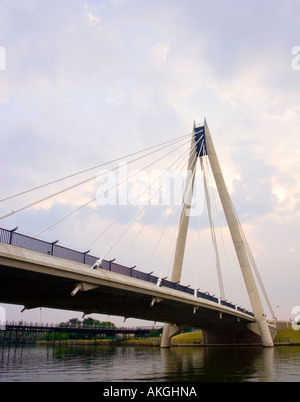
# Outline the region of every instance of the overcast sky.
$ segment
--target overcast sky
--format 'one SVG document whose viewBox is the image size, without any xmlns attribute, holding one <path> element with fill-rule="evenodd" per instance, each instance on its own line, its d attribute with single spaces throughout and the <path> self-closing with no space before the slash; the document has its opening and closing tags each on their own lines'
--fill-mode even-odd
<svg viewBox="0 0 300 402">
<path fill-rule="evenodd" d="M 206 117 L 233 201 L 277 317 L 288 319 L 294 306 L 300 305 L 300 113 L 300 65 L 295 48 L 300 45 L 300 5 L 298 0 L 183 0 L 25 0 L 0 0 L 0 72 L 1 198 L 189 133 L 195 121 L 200 122 Z M 113 219 L 113 213 L 90 204 L 84 211 L 40 236 L 50 241 L 59 239 L 61 243 L 84 251 L 97 235 L 97 228 Z M 34 234 L 85 201 L 85 194 L 95 191 L 95 183 L 89 187 L 2 220 L 0 226 L 7 228 L 18 226 L 21 233 Z M 147 266 L 148 262 L 142 262 L 145 245 L 162 224 L 161 218 L 147 228 L 143 247 L 135 248 L 136 261 Z M 191 261 L 203 260 L 204 271 L 198 275 L 208 277 L 208 257 L 197 249 L 192 251 Z M 24 201 L 19 199 L 0 204 L 1 215 L 21 205 Z M 18 309 L 8 309 L 8 319 L 20 318 Z M 240 288 L 233 272 L 230 287 Z M 103 252 L 104 245 L 99 243 L 93 254 Z M 210 237 L 205 224 L 200 236 Z M 208 284 L 210 292 L 215 293 L 217 285 Z M 182 282 L 190 280 L 191 272 Z M 124 252 L 121 245 L 117 252 Z"/>
</svg>

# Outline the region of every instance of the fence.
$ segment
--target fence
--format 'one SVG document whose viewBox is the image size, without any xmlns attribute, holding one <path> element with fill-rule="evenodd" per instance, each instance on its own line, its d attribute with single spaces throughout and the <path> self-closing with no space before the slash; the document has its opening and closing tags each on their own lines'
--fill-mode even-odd
<svg viewBox="0 0 300 402">
<path fill-rule="evenodd" d="M 90 251 L 82 252 L 74 250 L 58 245 L 58 241 L 52 242 L 48 242 L 25 235 L 16 232 L 17 228 L 10 230 L 0 228 L 0 242 L 42 253 L 62 258 L 87 265 L 92 266 L 100 259 L 87 253 Z M 115 263 L 114 260 L 108 261 L 103 259 L 101 267 L 102 269 L 128 276 L 156 284 L 158 283 L 159 278 L 151 273 L 146 273 L 135 269 L 135 267 L 128 267 Z M 163 279 L 162 280 L 160 285 L 166 287 L 193 295 L 197 297 L 212 301 L 212 302 L 219 303 L 219 299 L 207 292 L 196 291 L 189 287 Z M 253 317 L 253 313 L 243 308 L 223 300 L 221 300 L 221 304 L 244 313 Z"/>
</svg>

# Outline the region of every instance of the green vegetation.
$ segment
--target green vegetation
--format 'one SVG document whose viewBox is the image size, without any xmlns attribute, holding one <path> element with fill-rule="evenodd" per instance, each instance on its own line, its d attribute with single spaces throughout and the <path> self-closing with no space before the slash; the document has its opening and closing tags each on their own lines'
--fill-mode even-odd
<svg viewBox="0 0 300 402">
<path fill-rule="evenodd" d="M 172 345 L 197 345 L 201 344 L 202 340 L 202 331 L 193 332 L 189 331 L 173 336 L 172 339 Z M 158 331 L 151 331 L 148 335 L 141 338 L 131 338 L 124 341 L 124 343 L 128 344 L 137 345 L 155 345 L 159 346 L 160 345 L 162 329 Z"/>
<path fill-rule="evenodd" d="M 295 343 L 300 344 L 300 330 L 296 331 L 291 327 L 290 327 L 283 330 L 279 331 L 274 339 L 274 343 L 278 344 L 283 343 Z M 202 341 L 202 335 L 201 331 L 197 332 L 186 332 L 172 337 L 172 344 L 200 344 Z"/>
<path fill-rule="evenodd" d="M 75 318 L 70 319 L 66 322 L 62 322 L 58 325 L 61 327 L 76 328 L 80 328 L 81 326 L 88 327 L 95 327 L 99 326 L 104 327 L 115 328 L 115 324 L 111 322 L 101 322 L 90 317 L 88 317 L 81 321 L 79 319 Z"/>
<path fill-rule="evenodd" d="M 274 340 L 275 343 L 284 343 L 282 342 L 296 343 L 300 344 L 300 330 L 295 331 L 292 327 L 288 327 L 290 328 L 287 328 L 278 332 Z"/>
<path fill-rule="evenodd" d="M 161 339 L 162 329 L 149 331 L 149 334 L 142 336 L 126 335 L 119 337 L 94 334 L 90 334 L 86 336 L 79 332 L 69 332 L 53 333 L 49 332 L 45 333 L 41 332 L 12 332 L 0 331 L 0 344 L 6 344 L 10 343 L 15 344 L 31 344 L 52 342 L 50 343 L 81 344 L 90 343 L 99 344 L 122 341 L 127 344 L 138 345 L 159 345 Z M 102 322 L 89 317 L 81 321 L 76 318 L 72 318 L 66 322 L 62 322 L 58 325 L 62 328 L 75 328 L 85 327 L 94 328 L 98 326 L 104 326 L 110 328 L 115 328 L 115 325 L 110 321 Z M 202 331 L 191 332 L 186 329 L 186 331 L 171 338 L 173 345 L 200 345 L 202 342 Z M 290 327 L 283 330 L 279 331 L 274 339 L 274 344 L 300 344 L 300 330 L 297 331 Z"/>
<path fill-rule="evenodd" d="M 90 317 L 88 317 L 81 321 L 79 319 L 75 318 L 70 319 L 66 322 L 62 322 L 58 325 L 62 328 L 78 328 L 85 327 L 94 328 L 98 326 L 111 328 L 115 328 L 115 324 L 111 322 L 101 322 Z M 60 334 L 47 332 L 44 335 L 43 341 L 53 341 L 59 339 L 59 341 L 76 340 L 82 340 L 83 338 L 82 333 L 78 332 L 61 332 Z M 99 335 L 96 335 L 90 339 L 100 339 Z"/>
<path fill-rule="evenodd" d="M 198 332 L 187 332 L 179 334 L 173 337 L 172 338 L 172 343 L 175 344 L 201 344 L 202 340 L 202 332 L 200 331 L 196 331 Z"/>
<path fill-rule="evenodd" d="M 98 335 L 92 336 L 88 335 L 90 339 L 85 339 L 80 332 L 69 332 L 69 328 L 81 328 L 82 326 L 92 328 L 99 326 L 111 328 L 115 328 L 115 324 L 111 322 L 101 322 L 97 320 L 90 318 L 85 318 L 82 322 L 76 318 L 72 318 L 66 322 L 62 322 L 58 325 L 62 328 L 68 328 L 68 332 L 63 332 L 55 333 L 49 332 L 21 331 L 0 331 L 0 345 L 5 344 L 24 345 L 40 343 L 55 342 L 69 342 L 69 341 L 81 343 L 86 343 L 91 340 L 95 341 L 100 341 L 103 337 Z M 107 339 L 109 337 L 104 337 Z"/>
<path fill-rule="evenodd" d="M 290 327 L 283 330 L 279 331 L 274 339 L 274 343 L 278 344 L 283 343 L 295 343 L 300 344 L 300 330 L 296 331 L 291 327 Z M 186 332 L 172 337 L 172 344 L 200 344 L 202 341 L 202 332 L 201 331 L 197 332 Z"/>
<path fill-rule="evenodd" d="M 16 332 L 4 331 L 0 331 L 0 345 L 11 345 L 9 344 L 18 345 L 33 345 L 44 339 L 44 333 L 38 332 L 22 332 L 14 331 Z"/>
<path fill-rule="evenodd" d="M 162 329 L 153 329 L 146 335 L 117 334 L 111 335 L 98 335 L 100 334 L 82 336 L 82 333 L 78 332 L 45 333 L 42 343 L 52 342 L 51 343 L 75 345 L 76 344 L 88 344 L 92 343 L 92 345 L 115 342 L 121 342 L 132 344 L 159 344 L 162 331 Z M 110 328 L 115 328 L 115 325 L 111 322 L 102 322 L 89 318 L 84 319 L 82 322 L 76 318 L 74 318 L 59 324 L 61 328 L 76 328 L 85 327 L 94 328 L 98 326 Z"/>
</svg>

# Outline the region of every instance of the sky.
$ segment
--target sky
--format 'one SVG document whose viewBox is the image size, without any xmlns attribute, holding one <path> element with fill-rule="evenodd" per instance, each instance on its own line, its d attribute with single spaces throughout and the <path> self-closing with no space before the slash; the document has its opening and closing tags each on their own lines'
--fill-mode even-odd
<svg viewBox="0 0 300 402">
<path fill-rule="evenodd" d="M 201 122 L 206 118 L 230 193 L 275 313 L 278 319 L 290 319 L 293 307 L 300 305 L 299 247 L 300 233 L 300 5 L 298 0 L 254 0 L 250 1 L 228 0 L 52 0 L 0 0 L 0 129 L 1 199 L 45 183 L 191 133 L 194 121 Z M 9 229 L 18 226 L 21 233 L 33 235 L 88 200 L 91 193 L 95 196 L 99 183 L 94 180 L 79 188 L 1 220 L 0 226 Z M 122 209 L 102 207 L 95 202 L 60 224 L 41 234 L 40 238 L 51 241 L 59 239 L 59 243 L 83 251 Z M 197 275 L 201 286 L 214 294 L 218 287 L 215 282 L 214 256 L 209 257 L 207 241 L 211 238 L 204 211 L 201 224 L 191 221 L 191 237 L 201 242 L 188 247 L 186 269 L 182 282 L 194 281 L 194 261 L 199 262 L 202 268 Z M 152 240 L 155 247 L 158 232 L 163 226 L 164 211 L 160 211 L 144 230 L 144 238 L 128 259 L 128 264 L 143 266 L 147 271 L 150 260 L 143 260 Z M 228 244 L 229 238 L 224 226 L 226 276 L 230 302 L 234 296 L 243 306 L 248 303 L 240 286 L 240 274 L 234 266 L 236 262 Z M 42 189 L 38 196 L 31 194 L 0 203 L 0 216 L 47 194 L 50 190 Z M 131 219 L 123 217 L 106 240 L 94 245 L 93 253 L 99 256 Z M 39 318 L 40 310 L 20 312 L 20 308 L 5 305 L 9 320 Z M 77 313 L 43 310 L 43 318 L 58 322 Z M 160 260 L 166 255 L 168 232 L 163 238 Z M 116 249 L 113 258 L 125 252 L 125 244 Z M 171 165 L 169 159 L 159 167 Z M 169 232 L 177 223 L 172 221 Z"/>
</svg>

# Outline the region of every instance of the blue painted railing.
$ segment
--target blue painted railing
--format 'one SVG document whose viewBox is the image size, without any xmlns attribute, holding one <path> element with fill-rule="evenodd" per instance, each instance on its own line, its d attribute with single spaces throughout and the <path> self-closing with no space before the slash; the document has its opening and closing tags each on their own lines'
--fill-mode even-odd
<svg viewBox="0 0 300 402">
<path fill-rule="evenodd" d="M 17 228 L 10 230 L 0 228 L 0 242 L 20 247 L 45 254 L 51 255 L 87 265 L 91 267 L 97 262 L 99 258 L 88 254 L 90 252 L 82 252 L 74 250 L 58 245 L 57 242 L 48 242 L 25 235 L 18 233 Z M 146 273 L 135 269 L 135 267 L 128 267 L 115 263 L 114 260 L 108 261 L 103 259 L 101 266 L 102 269 L 128 276 L 156 284 L 158 283 L 159 278 L 151 273 Z M 188 286 L 186 286 L 163 279 L 162 278 L 160 286 L 161 286 L 184 292 L 197 297 L 212 301 L 212 302 L 219 303 L 218 298 L 206 292 L 196 291 Z M 236 309 L 253 317 L 253 313 L 241 307 L 235 305 L 226 301 L 221 300 L 221 304 L 233 309 Z"/>
</svg>

